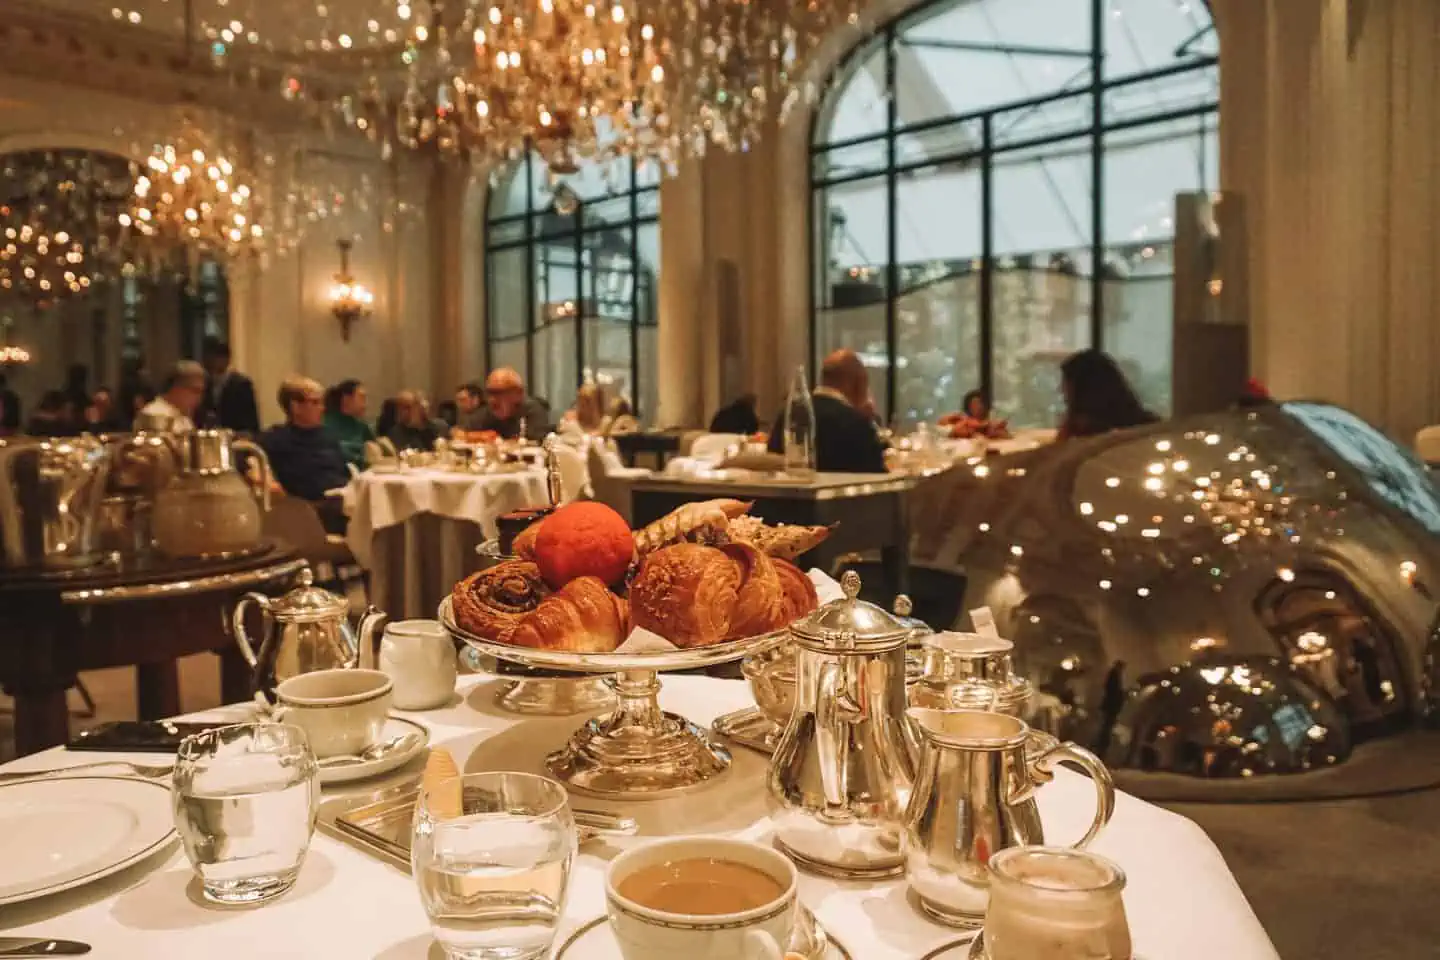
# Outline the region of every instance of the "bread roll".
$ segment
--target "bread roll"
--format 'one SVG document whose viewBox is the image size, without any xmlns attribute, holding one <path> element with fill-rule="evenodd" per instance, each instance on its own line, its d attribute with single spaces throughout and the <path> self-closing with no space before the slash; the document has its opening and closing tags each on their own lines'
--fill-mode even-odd
<svg viewBox="0 0 1440 960">
<path fill-rule="evenodd" d="M 560 590 L 546 599 L 515 628 L 509 641 L 512 645 L 541 649 L 588 653 L 613 652 L 629 634 L 627 602 L 610 591 L 603 581 L 595 577 L 586 576 L 570 581 Z"/>
<path fill-rule="evenodd" d="M 741 578 L 740 565 L 721 550 L 696 544 L 682 543 L 659 549 L 645 557 L 629 591 L 632 623 L 656 633 L 683 649 L 714 644 L 729 636 Z"/>
</svg>

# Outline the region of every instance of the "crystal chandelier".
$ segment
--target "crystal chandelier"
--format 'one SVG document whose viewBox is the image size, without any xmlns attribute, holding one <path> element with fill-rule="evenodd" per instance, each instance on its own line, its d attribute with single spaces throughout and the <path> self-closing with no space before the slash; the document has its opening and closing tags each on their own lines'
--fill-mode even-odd
<svg viewBox="0 0 1440 960">
<path fill-rule="evenodd" d="M 505 165 L 535 148 L 558 170 L 572 169 L 577 160 L 626 156 L 658 161 L 667 169 L 712 147 L 744 151 L 795 103 L 816 93 L 801 76 L 818 43 L 833 31 L 858 22 L 858 0 L 690 0 L 644 5 L 632 0 L 472 0 L 457 23 L 445 23 L 442 4 L 416 0 L 406 55 L 409 70 L 406 92 L 392 107 L 383 77 L 376 77 L 353 122 L 372 136 L 416 147 L 427 143 L 484 163 Z"/>
<path fill-rule="evenodd" d="M 120 222 L 134 233 L 137 259 L 152 267 L 167 262 L 177 249 L 184 249 L 193 256 L 237 256 L 262 252 L 267 238 L 256 193 L 227 151 L 209 149 L 202 139 L 187 131 L 171 143 L 156 144 L 146 161 L 136 170 L 131 208 L 120 216 Z"/>
</svg>

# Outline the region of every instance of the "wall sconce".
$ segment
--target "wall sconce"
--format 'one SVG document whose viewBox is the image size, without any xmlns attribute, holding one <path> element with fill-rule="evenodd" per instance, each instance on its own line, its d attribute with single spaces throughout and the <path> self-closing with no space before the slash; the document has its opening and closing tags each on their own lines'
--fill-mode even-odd
<svg viewBox="0 0 1440 960">
<path fill-rule="evenodd" d="M 31 354 L 24 347 L 8 345 L 0 345 L 0 368 L 27 365 L 31 360 Z"/>
<path fill-rule="evenodd" d="M 351 327 L 354 321 L 370 314 L 374 303 L 374 294 L 362 284 L 356 282 L 349 270 L 349 252 L 352 246 L 352 241 L 342 239 L 337 241 L 340 254 L 340 271 L 334 277 L 335 282 L 330 289 L 331 311 L 340 322 L 343 340 L 349 342 Z"/>
</svg>

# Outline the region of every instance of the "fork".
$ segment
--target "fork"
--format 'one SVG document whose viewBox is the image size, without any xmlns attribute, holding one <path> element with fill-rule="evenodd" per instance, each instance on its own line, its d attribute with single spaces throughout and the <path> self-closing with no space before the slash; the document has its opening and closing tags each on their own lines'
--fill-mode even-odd
<svg viewBox="0 0 1440 960">
<path fill-rule="evenodd" d="M 0 773 L 0 783 L 6 783 L 20 780 L 49 778 L 67 775 L 74 771 L 82 771 L 100 768 L 117 767 L 128 769 L 133 775 L 147 779 L 170 775 L 174 767 L 144 765 L 122 760 L 105 760 L 89 762 L 71 766 L 40 770 L 8 772 Z"/>
</svg>

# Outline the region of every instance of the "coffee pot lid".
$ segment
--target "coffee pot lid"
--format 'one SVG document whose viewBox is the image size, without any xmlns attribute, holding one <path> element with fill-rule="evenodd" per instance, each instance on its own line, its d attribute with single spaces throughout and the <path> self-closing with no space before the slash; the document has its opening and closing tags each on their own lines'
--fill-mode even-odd
<svg viewBox="0 0 1440 960">
<path fill-rule="evenodd" d="M 905 643 L 914 628 L 874 604 L 858 599 L 861 583 L 859 575 L 852 570 L 842 576 L 840 584 L 845 597 L 825 604 L 790 627 L 795 637 L 805 645 L 820 646 L 833 651 L 852 649 L 858 651 L 874 651 L 888 649 Z"/>
<path fill-rule="evenodd" d="M 313 584 L 314 575 L 309 567 L 304 567 L 297 576 L 298 586 L 271 602 L 268 609 L 271 615 L 280 620 L 297 621 L 314 621 L 347 616 L 349 607 L 346 600 Z"/>
</svg>

